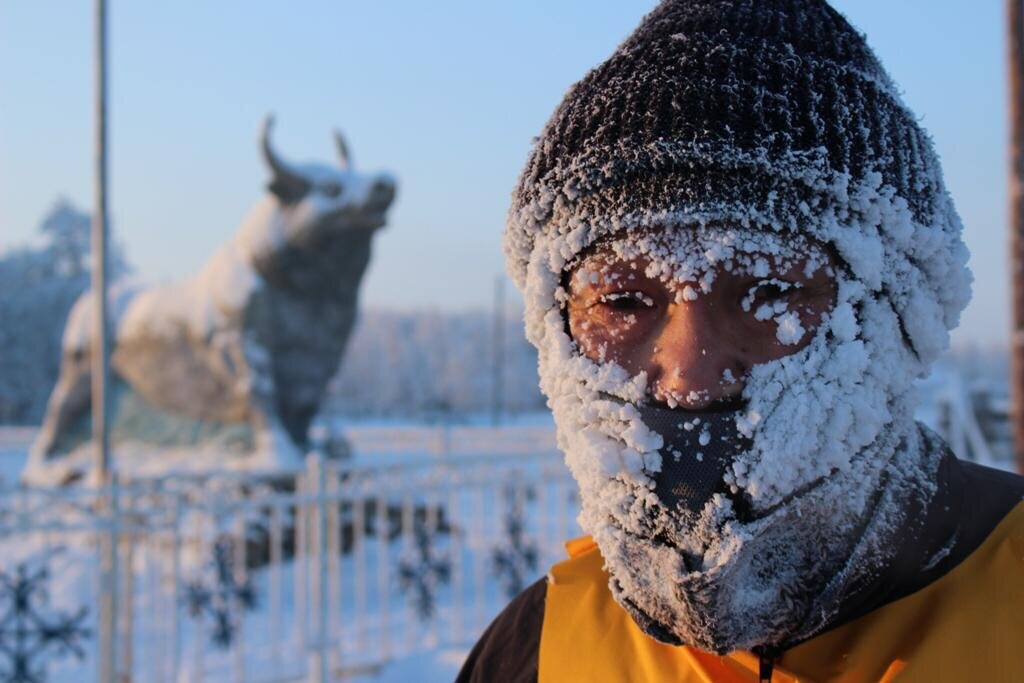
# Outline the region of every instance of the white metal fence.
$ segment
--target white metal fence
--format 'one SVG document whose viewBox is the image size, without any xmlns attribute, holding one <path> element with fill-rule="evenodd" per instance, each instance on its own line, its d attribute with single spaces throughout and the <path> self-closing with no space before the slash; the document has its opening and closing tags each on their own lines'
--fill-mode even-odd
<svg viewBox="0 0 1024 683">
<path fill-rule="evenodd" d="M 468 646 L 512 595 L 543 575 L 551 563 L 563 557 L 562 542 L 575 535 L 576 490 L 557 452 L 540 454 L 434 457 L 379 467 L 348 468 L 311 454 L 304 472 L 274 481 L 235 475 L 156 479 L 117 485 L 106 491 L 83 488 L 10 490 L 0 495 L 0 561 L 5 589 L 17 590 L 16 567 L 48 566 L 48 603 L 38 605 L 41 622 L 90 610 L 79 625 L 89 631 L 78 636 L 82 659 L 52 647 L 29 655 L 51 681 L 91 679 L 102 651 L 94 613 L 103 589 L 98 570 L 100 540 L 112 533 L 117 539 L 119 564 L 113 598 L 118 612 L 117 666 L 123 681 L 325 681 L 369 671 L 399 656 L 447 645 Z M 101 503 L 105 495 L 115 502 L 110 513 Z"/>
</svg>

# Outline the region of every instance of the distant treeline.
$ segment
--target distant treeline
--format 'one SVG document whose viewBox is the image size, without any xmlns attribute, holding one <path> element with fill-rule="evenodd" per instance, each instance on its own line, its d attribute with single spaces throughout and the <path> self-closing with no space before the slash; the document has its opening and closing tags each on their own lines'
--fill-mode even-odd
<svg viewBox="0 0 1024 683">
<path fill-rule="evenodd" d="M 432 311 L 402 312 L 367 310 L 361 313 L 340 370 L 331 385 L 326 408 L 330 413 L 357 416 L 442 417 L 447 414 L 489 413 L 497 406 L 504 414 L 541 410 L 545 404 L 538 388 L 536 351 L 524 338 L 521 317 L 518 313 L 505 316 L 501 335 L 495 335 L 495 315 L 482 311 L 455 313 Z M 501 338 L 499 353 L 497 338 Z"/>
</svg>

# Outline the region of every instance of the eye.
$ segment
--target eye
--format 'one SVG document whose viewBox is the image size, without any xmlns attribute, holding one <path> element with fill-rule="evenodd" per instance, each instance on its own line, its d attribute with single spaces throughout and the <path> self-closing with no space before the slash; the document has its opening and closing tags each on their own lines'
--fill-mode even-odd
<svg viewBox="0 0 1024 683">
<path fill-rule="evenodd" d="M 774 283 L 767 283 L 758 287 L 755 297 L 765 302 L 777 300 L 788 297 L 788 288 L 784 288 L 778 284 Z"/>
<path fill-rule="evenodd" d="M 652 298 L 640 292 L 624 292 L 614 292 L 601 295 L 598 300 L 597 305 L 602 305 L 614 311 L 623 312 L 633 312 L 648 309 L 653 307 L 654 303 Z"/>
<path fill-rule="evenodd" d="M 341 194 L 343 188 L 341 184 L 335 181 L 329 181 L 324 183 L 320 187 L 320 191 L 329 197 L 335 198 Z"/>
<path fill-rule="evenodd" d="M 764 305 L 772 305 L 786 302 L 796 289 L 800 288 L 800 284 L 773 278 L 759 281 L 749 288 L 745 296 L 741 299 L 740 304 L 744 311 L 749 311 L 754 308 Z"/>
</svg>

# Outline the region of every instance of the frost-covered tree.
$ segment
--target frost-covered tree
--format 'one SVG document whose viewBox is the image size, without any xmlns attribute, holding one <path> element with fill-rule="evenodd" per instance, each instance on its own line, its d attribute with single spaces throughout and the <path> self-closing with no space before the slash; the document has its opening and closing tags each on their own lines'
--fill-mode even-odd
<svg viewBox="0 0 1024 683">
<path fill-rule="evenodd" d="M 38 229 L 43 238 L 57 273 L 72 278 L 91 272 L 91 214 L 80 210 L 64 197 L 59 197 L 43 219 Z M 108 240 L 108 270 L 112 280 L 127 274 L 129 268 L 122 249 L 116 241 Z"/>
<path fill-rule="evenodd" d="M 76 277 L 83 274 L 89 270 L 91 223 L 90 215 L 77 209 L 65 197 L 59 197 L 39 226 L 39 232 L 47 239 L 54 267 L 59 272 L 71 277 Z"/>
<path fill-rule="evenodd" d="M 333 381 L 327 410 L 353 416 L 439 417 L 490 413 L 492 406 L 494 371 L 494 320 L 492 315 L 483 311 L 452 313 L 436 311 L 401 312 L 370 310 L 361 314 L 340 371 Z M 502 377 L 502 406 L 506 412 L 521 412 L 541 409 L 545 405 L 538 389 L 535 350 L 525 341 L 519 315 L 509 315 L 505 320 Z"/>
<path fill-rule="evenodd" d="M 41 420 L 49 394 L 59 374 L 62 332 L 69 310 L 77 298 L 89 287 L 90 269 L 90 216 L 65 199 L 59 198 L 38 225 L 43 246 L 36 248 L 20 247 L 0 255 L 0 370 L 0 423 L 35 423 Z M 110 272 L 116 277 L 129 271 L 122 250 L 113 245 L 110 251 Z"/>
</svg>

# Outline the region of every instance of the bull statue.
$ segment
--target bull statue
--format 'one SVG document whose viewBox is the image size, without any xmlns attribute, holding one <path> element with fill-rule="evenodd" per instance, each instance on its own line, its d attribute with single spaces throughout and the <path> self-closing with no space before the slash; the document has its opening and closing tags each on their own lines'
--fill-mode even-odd
<svg viewBox="0 0 1024 683">
<path fill-rule="evenodd" d="M 354 170 L 344 138 L 335 133 L 340 166 L 289 164 L 275 152 L 270 140 L 273 118 L 266 117 L 259 145 L 271 176 L 266 192 L 234 235 L 194 277 L 179 283 L 111 293 L 112 340 L 109 421 L 116 466 L 125 476 L 147 476 L 170 471 L 241 470 L 273 474 L 299 466 L 328 383 L 337 370 L 355 320 L 358 289 L 370 259 L 373 234 L 384 225 L 397 183 L 388 174 L 363 174 Z M 28 484 L 68 483 L 88 473 L 92 457 L 91 438 L 90 354 L 92 294 L 86 293 L 72 308 L 65 331 L 61 372 L 48 404 L 45 420 L 21 478 Z"/>
</svg>

